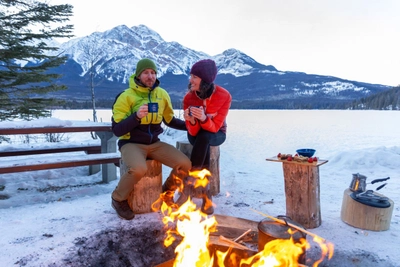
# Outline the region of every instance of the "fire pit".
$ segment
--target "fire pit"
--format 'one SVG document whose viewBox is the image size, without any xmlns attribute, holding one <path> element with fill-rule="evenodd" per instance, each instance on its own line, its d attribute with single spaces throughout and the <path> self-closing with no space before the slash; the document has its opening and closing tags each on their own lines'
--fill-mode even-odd
<svg viewBox="0 0 400 267">
<path fill-rule="evenodd" d="M 184 203 L 169 205 L 165 202 L 157 203 L 163 217 L 163 222 L 168 230 L 163 244 L 168 247 L 175 242 L 178 237 L 183 237 L 175 250 L 175 258 L 163 263 L 157 267 L 213 266 L 217 267 L 240 266 L 276 266 L 298 266 L 305 261 L 305 251 L 308 245 L 304 234 L 300 239 L 295 237 L 295 233 L 308 233 L 304 228 L 291 222 L 275 218 L 267 215 L 272 221 L 251 222 L 247 221 L 247 229 L 240 228 L 243 218 L 235 227 L 233 218 L 208 216 L 191 200 L 189 191 L 185 193 L 185 188 L 206 188 L 208 179 L 204 179 L 203 171 L 210 173 L 205 169 L 198 172 L 191 173 L 190 183 L 180 183 L 184 186 L 180 190 L 181 194 L 185 195 Z M 322 259 L 328 252 L 330 259 L 333 254 L 333 246 L 325 245 L 323 239 L 319 238 L 319 243 L 324 253 Z M 243 229 L 239 236 L 229 238 L 230 231 L 222 231 L 224 224 L 230 229 Z M 247 238 L 247 234 L 254 237 L 247 241 L 253 241 L 253 244 L 244 244 L 242 239 Z M 289 233 L 283 236 L 280 232 L 277 236 L 272 228 L 282 230 Z M 317 237 L 311 233 L 312 236 Z"/>
<path fill-rule="evenodd" d="M 207 247 L 207 251 L 202 250 L 200 257 L 195 253 L 187 252 L 183 252 L 178 247 L 184 243 L 186 234 L 181 243 L 175 250 L 177 257 L 155 266 L 159 267 L 189 266 L 187 261 L 182 261 L 186 257 L 192 260 L 203 259 L 202 261 L 195 262 L 190 262 L 190 266 L 197 266 L 196 264 L 200 262 L 206 266 L 221 267 L 233 267 L 238 266 L 245 267 L 258 266 L 262 262 L 267 266 L 306 266 L 306 256 L 305 249 L 309 246 L 305 238 L 306 234 L 302 234 L 297 230 L 289 226 L 280 226 L 267 220 L 259 222 L 252 221 L 235 217 L 219 215 L 213 216 L 218 224 L 215 232 L 210 232 Z M 320 250 L 328 252 L 333 254 L 333 247 L 326 246 Z M 185 248 L 198 246 L 192 241 L 183 247 Z M 274 233 L 269 234 L 266 238 L 266 232 L 272 228 L 276 228 Z M 283 229 L 287 229 L 289 233 L 279 233 Z M 262 242 L 263 248 L 259 247 L 261 236 Z M 273 236 L 278 234 L 278 238 Z M 291 221 L 288 224 L 293 225 Z M 291 235 L 296 238 L 295 241 Z"/>
</svg>

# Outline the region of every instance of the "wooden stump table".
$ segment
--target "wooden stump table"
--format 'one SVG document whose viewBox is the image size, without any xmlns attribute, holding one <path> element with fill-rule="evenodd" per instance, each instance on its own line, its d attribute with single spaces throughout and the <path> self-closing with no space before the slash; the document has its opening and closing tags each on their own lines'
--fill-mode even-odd
<svg viewBox="0 0 400 267">
<path fill-rule="evenodd" d="M 320 159 L 316 162 L 310 163 L 306 162 L 302 162 L 282 160 L 276 157 L 266 159 L 267 161 L 282 162 L 285 186 L 286 204 L 286 216 L 290 217 L 292 220 L 300 224 L 307 229 L 315 228 L 321 225 L 320 196 L 320 188 L 319 167 L 329 161 Z"/>
</svg>

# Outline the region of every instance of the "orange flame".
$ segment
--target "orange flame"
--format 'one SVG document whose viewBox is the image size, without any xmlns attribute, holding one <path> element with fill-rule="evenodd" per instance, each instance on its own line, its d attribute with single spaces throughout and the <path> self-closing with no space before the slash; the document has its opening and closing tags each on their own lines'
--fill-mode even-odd
<svg viewBox="0 0 400 267">
<path fill-rule="evenodd" d="M 211 257 L 207 247 L 210 232 L 215 231 L 217 223 L 214 216 L 208 218 L 206 214 L 197 209 L 196 204 L 189 200 L 182 205 L 177 211 L 173 211 L 167 216 L 163 217 L 163 224 L 176 223 L 176 230 L 169 229 L 164 244 L 167 247 L 171 245 L 176 239 L 174 235 L 178 234 L 183 237 L 182 242 L 175 248 L 176 256 L 175 261 L 173 266 L 176 267 L 180 266 L 184 267 L 189 266 L 213 266 L 213 258 Z"/>
<path fill-rule="evenodd" d="M 201 169 L 203 170 L 189 171 L 189 175 L 198 179 L 194 179 L 194 185 L 193 183 L 194 188 L 200 187 L 204 187 L 205 188 L 208 184 L 209 182 L 207 178 L 211 176 L 210 170 L 209 172 L 207 169 Z"/>
<path fill-rule="evenodd" d="M 252 257 L 246 259 L 242 259 L 241 264 L 248 264 L 249 266 L 256 267 L 272 266 L 276 267 L 281 266 L 283 267 L 288 266 L 298 266 L 299 260 L 308 245 L 305 239 L 300 239 L 299 242 L 295 242 L 292 238 L 288 239 L 276 239 L 269 242 L 265 244 L 264 249 Z M 251 265 L 249 264 L 254 263 Z"/>
<path fill-rule="evenodd" d="M 241 258 L 240 263 L 236 261 L 235 254 L 231 248 L 224 252 L 216 250 L 214 254 L 209 251 L 210 233 L 215 232 L 218 224 L 214 216 L 208 216 L 200 211 L 190 197 L 179 207 L 175 205 L 168 205 L 164 202 L 156 204 L 160 207 L 163 216 L 162 222 L 168 227 L 167 236 L 164 241 L 164 245 L 167 247 L 173 244 L 177 240 L 178 236 L 182 237 L 182 241 L 178 245 L 175 250 L 176 256 L 172 267 L 185 267 L 189 266 L 200 267 L 211 267 L 216 266 L 225 267 L 225 262 L 230 260 L 234 262 L 234 266 L 268 267 L 305 266 L 299 263 L 300 257 L 304 257 L 305 251 L 311 247 L 304 238 L 295 242 L 292 238 L 288 239 L 276 239 L 265 244 L 264 248 L 253 256 L 246 258 Z M 314 241 L 320 245 L 322 253 L 321 259 L 314 263 L 312 267 L 317 267 L 328 254 L 329 260 L 333 255 L 333 244 L 328 243 L 321 237 L 312 234 Z M 196 187 L 201 186 L 205 187 L 209 181 L 205 177 L 211 174 L 206 170 L 190 172 L 190 176 L 200 178 L 192 180 L 192 186 Z M 288 233 L 292 235 L 291 228 Z M 161 201 L 164 199 L 160 197 Z"/>
</svg>

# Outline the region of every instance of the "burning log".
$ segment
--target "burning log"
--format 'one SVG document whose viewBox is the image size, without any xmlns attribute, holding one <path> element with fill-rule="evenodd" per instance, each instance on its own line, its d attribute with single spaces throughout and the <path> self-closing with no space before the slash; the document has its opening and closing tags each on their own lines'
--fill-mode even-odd
<svg viewBox="0 0 400 267">
<path fill-rule="evenodd" d="M 249 248 L 238 243 L 225 237 L 221 235 L 220 235 L 218 239 L 219 242 L 226 243 L 233 247 L 235 247 L 241 249 L 248 250 Z"/>
<path fill-rule="evenodd" d="M 233 240 L 234 242 L 238 242 L 239 241 L 247 235 L 247 234 L 251 232 L 251 229 L 248 229 L 248 230 L 238 237 Z"/>
</svg>

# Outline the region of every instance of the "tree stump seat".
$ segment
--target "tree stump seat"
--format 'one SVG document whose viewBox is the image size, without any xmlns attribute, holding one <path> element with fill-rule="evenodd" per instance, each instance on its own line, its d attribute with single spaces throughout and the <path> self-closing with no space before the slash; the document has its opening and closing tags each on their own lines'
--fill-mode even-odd
<svg viewBox="0 0 400 267">
<path fill-rule="evenodd" d="M 136 214 L 148 213 L 152 212 L 152 204 L 159 199 L 162 191 L 162 164 L 156 160 L 150 159 L 146 159 L 147 168 L 147 172 L 134 187 L 128 198 L 128 202 L 132 210 Z M 121 177 L 127 170 L 127 167 L 121 159 L 120 162 L 120 173 Z"/>
<path fill-rule="evenodd" d="M 220 152 L 220 147 L 218 146 L 211 146 L 210 149 L 210 167 L 209 171 L 211 172 L 211 176 L 209 179 L 209 189 L 212 196 L 214 196 L 220 193 L 220 170 L 219 166 Z M 182 152 L 188 157 L 190 158 L 193 147 L 188 141 L 177 141 L 176 144 L 176 148 Z M 193 192 L 196 197 L 200 195 L 202 194 L 198 192 Z"/>
<path fill-rule="evenodd" d="M 361 203 L 355 200 L 351 196 L 352 192 L 348 187 L 343 194 L 343 198 L 341 210 L 341 218 L 343 222 L 354 227 L 366 230 L 377 231 L 384 231 L 390 228 L 391 219 L 394 207 L 394 203 L 393 200 L 389 199 L 390 206 L 385 208 L 375 207 Z M 374 192 L 375 196 L 376 195 L 384 196 L 375 192 Z"/>
</svg>

